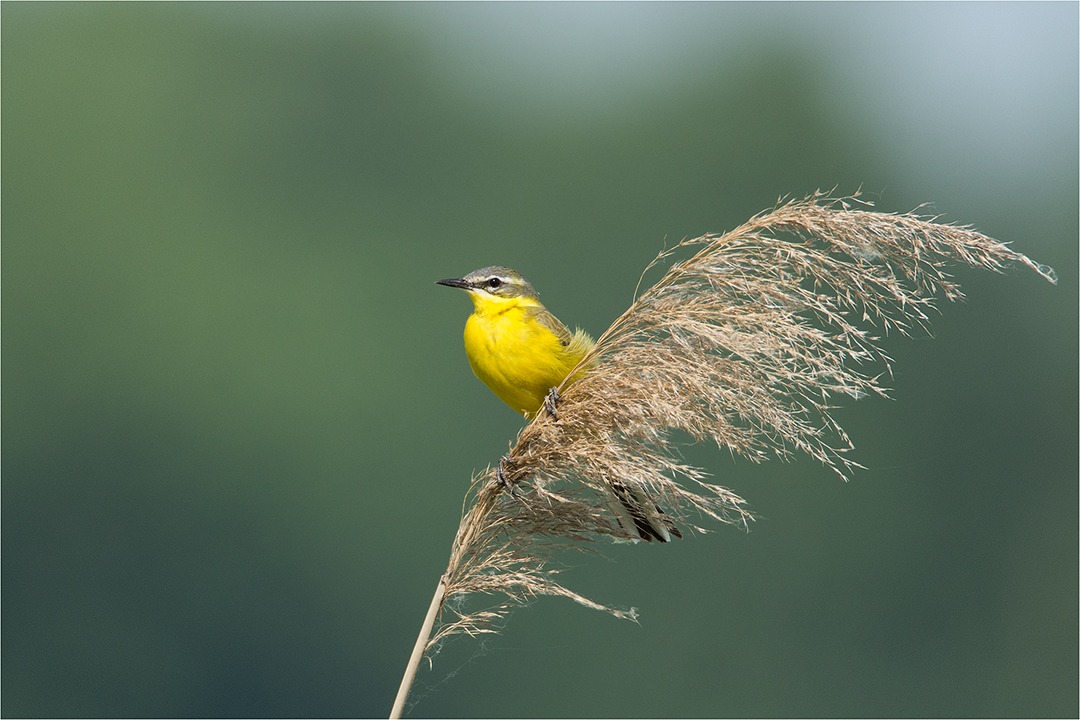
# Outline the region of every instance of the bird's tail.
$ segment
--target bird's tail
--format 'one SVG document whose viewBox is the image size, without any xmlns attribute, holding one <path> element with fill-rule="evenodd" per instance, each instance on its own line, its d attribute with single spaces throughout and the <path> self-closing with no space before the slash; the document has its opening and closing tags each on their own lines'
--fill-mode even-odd
<svg viewBox="0 0 1080 720">
<path fill-rule="evenodd" d="M 611 483 L 612 495 L 609 499 L 608 503 L 623 529 L 637 542 L 643 539 L 650 543 L 654 538 L 660 542 L 669 542 L 672 536 L 682 539 L 682 535 L 674 523 L 648 494 L 618 481 Z"/>
</svg>

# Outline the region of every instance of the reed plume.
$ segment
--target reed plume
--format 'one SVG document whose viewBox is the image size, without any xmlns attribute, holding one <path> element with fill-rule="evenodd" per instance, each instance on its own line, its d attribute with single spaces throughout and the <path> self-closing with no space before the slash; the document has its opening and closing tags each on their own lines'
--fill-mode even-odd
<svg viewBox="0 0 1080 720">
<path fill-rule="evenodd" d="M 943 267 L 954 262 L 997 271 L 1023 264 L 1055 284 L 1054 271 L 967 227 L 942 224 L 915 214 L 881 214 L 856 197 L 839 199 L 818 193 L 781 204 L 728 233 L 686 240 L 660 254 L 646 270 L 672 262 L 659 281 L 640 295 L 600 338 L 578 368 L 585 371 L 558 389 L 558 401 L 523 428 L 503 460 L 474 477 L 459 530 L 394 707 L 398 718 L 422 654 L 452 634 L 497 632 L 508 611 L 539 595 L 556 595 L 633 620 L 637 611 L 604 606 L 561 586 L 549 561 L 553 552 L 569 548 L 588 552 L 597 540 L 633 540 L 618 498 L 638 498 L 643 511 L 669 527 L 704 532 L 703 519 L 743 525 L 753 518 L 742 499 L 725 488 L 706 482 L 704 472 L 677 459 L 675 432 L 711 442 L 753 462 L 805 453 L 845 477 L 858 465 L 845 455 L 853 445 L 829 413 L 837 396 L 885 395 L 878 379 L 890 371 L 889 360 L 878 344 L 881 334 L 925 330 L 936 298 L 958 301 L 964 294 Z M 466 611 L 463 600 L 476 594 L 503 596 L 503 601 L 481 610 Z M 437 614 L 447 615 L 431 637 Z"/>
</svg>

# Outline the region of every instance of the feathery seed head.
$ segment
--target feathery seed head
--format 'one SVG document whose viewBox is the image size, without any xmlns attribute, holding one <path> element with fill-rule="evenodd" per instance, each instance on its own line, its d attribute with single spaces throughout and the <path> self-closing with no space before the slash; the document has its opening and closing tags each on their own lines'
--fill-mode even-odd
<svg viewBox="0 0 1080 720">
<path fill-rule="evenodd" d="M 936 299 L 956 300 L 964 296 L 945 266 L 963 264 L 1000 272 L 1012 265 L 1027 266 L 1050 282 L 1057 282 L 1053 270 L 970 228 L 943 224 L 916 215 L 873 212 L 857 198 L 834 199 L 817 194 L 780 205 L 728 233 L 686 240 L 659 255 L 651 266 L 684 255 L 605 332 L 560 389 L 556 416 L 541 410 L 521 432 L 503 461 L 476 477 L 444 577 L 446 598 L 502 592 L 505 603 L 470 613 L 449 602 L 456 619 L 444 620 L 432 644 L 456 633 L 496 632 L 509 609 L 541 594 L 559 595 L 633 620 L 636 612 L 602 606 L 560 585 L 548 563 L 552 551 L 567 548 L 588 550 L 587 542 L 604 538 L 631 539 L 604 499 L 619 491 L 655 497 L 665 516 L 688 530 L 705 531 L 690 522 L 701 517 L 743 525 L 752 518 L 742 499 L 725 488 L 707 483 L 705 473 L 680 461 L 673 432 L 712 442 L 751 462 L 803 453 L 844 476 L 858 465 L 846 456 L 852 442 L 831 415 L 837 396 L 885 395 L 879 380 L 892 369 L 878 337 L 891 331 L 906 334 L 925 326 Z M 529 283 L 509 268 L 490 267 L 441 283 L 493 298 L 536 297 Z"/>
</svg>

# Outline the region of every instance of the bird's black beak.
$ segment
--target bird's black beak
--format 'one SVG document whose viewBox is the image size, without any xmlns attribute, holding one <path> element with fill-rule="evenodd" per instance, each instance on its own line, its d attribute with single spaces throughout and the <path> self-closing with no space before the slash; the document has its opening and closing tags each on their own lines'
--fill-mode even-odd
<svg viewBox="0 0 1080 720">
<path fill-rule="evenodd" d="M 459 277 L 458 279 L 445 279 L 436 281 L 436 284 L 464 289 L 472 289 L 473 284 Z"/>
</svg>

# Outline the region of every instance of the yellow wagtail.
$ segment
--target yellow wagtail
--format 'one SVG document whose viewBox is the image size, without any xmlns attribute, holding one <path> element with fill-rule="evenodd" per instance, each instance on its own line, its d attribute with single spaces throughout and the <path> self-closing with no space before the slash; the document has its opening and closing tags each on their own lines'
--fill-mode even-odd
<svg viewBox="0 0 1080 720">
<path fill-rule="evenodd" d="M 594 344 L 592 338 L 580 329 L 573 333 L 543 306 L 537 293 L 526 279 L 510 268 L 494 266 L 477 270 L 461 278 L 438 280 L 437 284 L 464 289 L 474 302 L 474 312 L 468 319 L 464 333 L 465 349 L 473 371 L 496 395 L 514 410 L 531 418 L 545 405 L 554 417 L 555 390 L 581 361 Z M 633 537 L 650 541 L 654 538 L 666 543 L 674 535 L 681 538 L 681 534 L 671 521 L 645 493 L 615 481 L 611 486 L 618 503 L 610 503 L 624 529 Z M 506 457 L 500 463 L 500 478 L 505 477 L 502 472 Z"/>
<path fill-rule="evenodd" d="M 461 288 L 469 294 L 476 308 L 466 323 L 464 338 L 467 356 L 474 372 L 495 394 L 515 411 L 531 417 L 539 410 L 550 390 L 560 384 L 594 344 L 593 340 L 580 329 L 574 335 L 541 304 L 537 293 L 526 279 L 512 269 L 495 266 L 477 270 L 459 279 L 439 280 L 438 284 Z"/>
</svg>

